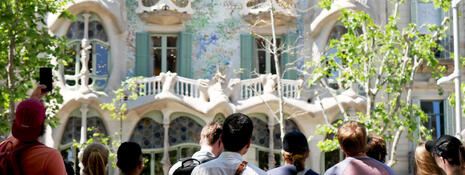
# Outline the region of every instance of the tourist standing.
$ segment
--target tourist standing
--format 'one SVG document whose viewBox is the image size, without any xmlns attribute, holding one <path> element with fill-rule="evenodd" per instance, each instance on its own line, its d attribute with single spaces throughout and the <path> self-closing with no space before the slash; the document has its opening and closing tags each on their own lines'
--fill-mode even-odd
<svg viewBox="0 0 465 175">
<path fill-rule="evenodd" d="M 119 147 L 117 151 L 117 161 L 116 166 L 120 169 L 122 174 L 125 175 L 138 175 L 142 173 L 144 161 L 141 148 L 140 145 L 134 142 L 123 142 Z"/>
</svg>

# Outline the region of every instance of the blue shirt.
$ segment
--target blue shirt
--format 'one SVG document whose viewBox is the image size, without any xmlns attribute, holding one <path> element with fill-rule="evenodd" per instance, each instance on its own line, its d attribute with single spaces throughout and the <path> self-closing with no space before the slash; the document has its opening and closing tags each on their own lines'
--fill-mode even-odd
<svg viewBox="0 0 465 175">
<path fill-rule="evenodd" d="M 297 175 L 297 173 L 299 173 L 294 165 L 284 165 L 270 170 L 268 171 L 267 172 L 268 175 Z M 305 175 L 318 175 L 317 173 L 310 169 L 303 173 Z"/>
</svg>

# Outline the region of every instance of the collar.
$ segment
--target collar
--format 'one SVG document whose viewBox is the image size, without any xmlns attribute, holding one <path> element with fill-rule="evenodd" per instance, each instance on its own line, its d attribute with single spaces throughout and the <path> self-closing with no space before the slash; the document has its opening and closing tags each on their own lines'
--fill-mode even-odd
<svg viewBox="0 0 465 175">
<path fill-rule="evenodd" d="M 224 153 L 223 151 L 219 157 L 219 159 L 236 159 L 242 161 L 243 161 L 243 159 L 241 155 L 239 153 L 235 152 L 224 151 Z"/>
</svg>

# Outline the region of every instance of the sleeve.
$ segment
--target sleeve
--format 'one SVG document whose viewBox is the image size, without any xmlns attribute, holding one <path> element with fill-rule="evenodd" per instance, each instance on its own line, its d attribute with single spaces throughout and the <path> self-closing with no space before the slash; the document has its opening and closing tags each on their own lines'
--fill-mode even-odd
<svg viewBox="0 0 465 175">
<path fill-rule="evenodd" d="M 208 172 L 208 168 L 203 167 L 200 165 L 196 167 L 195 167 L 192 172 L 191 175 L 204 175 L 211 174 Z"/>
<path fill-rule="evenodd" d="M 64 164 L 64 162 L 61 156 L 57 150 L 53 150 L 52 152 L 51 150 L 48 156 L 49 157 L 46 164 L 46 169 L 47 175 L 66 175 L 66 170 Z"/>
</svg>

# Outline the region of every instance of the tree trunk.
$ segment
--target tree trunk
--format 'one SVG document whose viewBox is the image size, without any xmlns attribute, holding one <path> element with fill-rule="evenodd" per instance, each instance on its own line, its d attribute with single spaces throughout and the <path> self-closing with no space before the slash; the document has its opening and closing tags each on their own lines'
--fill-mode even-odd
<svg viewBox="0 0 465 175">
<path fill-rule="evenodd" d="M 9 97 L 8 95 L 9 101 L 9 114 L 8 121 L 12 122 L 14 118 L 15 114 L 15 96 L 14 92 L 15 86 L 15 76 L 14 72 L 15 66 L 14 62 L 15 60 L 15 50 L 16 46 L 15 39 L 16 39 L 14 34 L 13 33 L 10 29 L 9 34 L 9 49 L 8 54 L 7 73 L 7 77 L 8 89 Z"/>
</svg>

